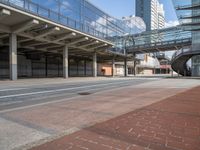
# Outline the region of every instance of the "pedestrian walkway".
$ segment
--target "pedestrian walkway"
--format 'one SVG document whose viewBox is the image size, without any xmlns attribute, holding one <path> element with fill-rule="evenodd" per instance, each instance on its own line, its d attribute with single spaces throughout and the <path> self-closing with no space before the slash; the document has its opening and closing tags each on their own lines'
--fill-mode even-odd
<svg viewBox="0 0 200 150">
<path fill-rule="evenodd" d="M 200 92 L 200 87 L 196 87 L 187 91 L 165 99 L 166 100 L 161 101 L 120 116 L 102 123 L 97 124 L 91 127 L 86 128 L 70 135 L 61 138 L 32 149 L 33 150 L 78 150 L 200 150 L 200 97 L 199 90 Z"/>
</svg>

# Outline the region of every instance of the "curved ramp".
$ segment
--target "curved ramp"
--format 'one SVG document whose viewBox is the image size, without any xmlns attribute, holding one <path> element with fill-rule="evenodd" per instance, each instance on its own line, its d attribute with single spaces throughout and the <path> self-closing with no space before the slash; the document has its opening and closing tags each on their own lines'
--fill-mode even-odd
<svg viewBox="0 0 200 150">
<path fill-rule="evenodd" d="M 192 58 L 195 55 L 200 55 L 200 51 L 192 51 L 190 50 L 185 52 L 181 50 L 182 51 L 177 51 L 174 55 L 172 59 L 171 66 L 173 70 L 183 76 L 191 76 L 191 71 L 188 67 L 187 64 L 188 60 Z"/>
</svg>

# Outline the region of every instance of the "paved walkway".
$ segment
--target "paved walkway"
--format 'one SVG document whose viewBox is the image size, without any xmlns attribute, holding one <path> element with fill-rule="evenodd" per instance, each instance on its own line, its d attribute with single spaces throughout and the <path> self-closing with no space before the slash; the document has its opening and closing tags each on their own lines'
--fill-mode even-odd
<svg viewBox="0 0 200 150">
<path fill-rule="evenodd" d="M 165 99 L 159 102 L 149 105 L 107 121 L 102 123 L 99 123 L 91 127 L 86 128 L 72 134 L 63 137 L 48 143 L 42 145 L 38 147 L 32 148 L 32 150 L 100 150 L 200 150 L 200 87 L 197 87 L 187 91 Z"/>
</svg>

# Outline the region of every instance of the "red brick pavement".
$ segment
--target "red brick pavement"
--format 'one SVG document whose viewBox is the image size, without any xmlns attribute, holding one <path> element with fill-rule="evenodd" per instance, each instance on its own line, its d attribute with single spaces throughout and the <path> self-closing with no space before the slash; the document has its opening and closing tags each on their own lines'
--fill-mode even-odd
<svg viewBox="0 0 200 150">
<path fill-rule="evenodd" d="M 166 99 L 162 101 L 118 117 L 102 123 L 100 123 L 72 134 L 44 144 L 37 147 L 31 149 L 34 150 L 100 150 L 200 150 L 200 87 L 197 87 L 182 93 L 176 95 Z"/>
</svg>

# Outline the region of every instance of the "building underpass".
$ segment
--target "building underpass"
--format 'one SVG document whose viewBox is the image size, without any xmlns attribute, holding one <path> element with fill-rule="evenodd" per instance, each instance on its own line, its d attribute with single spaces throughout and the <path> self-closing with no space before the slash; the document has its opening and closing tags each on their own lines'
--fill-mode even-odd
<svg viewBox="0 0 200 150">
<path fill-rule="evenodd" d="M 12 80 L 16 80 L 17 78 L 38 77 L 62 77 L 66 78 L 69 76 L 89 76 L 106 75 L 113 76 L 115 68 L 115 61 L 122 62 L 124 63 L 124 75 L 127 76 L 127 60 L 133 61 L 137 54 L 150 53 L 154 53 L 162 51 L 170 51 L 174 50 L 179 51 L 174 54 L 172 61 L 172 66 L 173 70 L 182 75 L 190 75 L 192 74 L 190 70 L 186 65 L 187 62 L 192 56 L 200 54 L 196 51 L 192 54 L 191 53 L 195 48 L 193 41 L 191 30 L 184 28 L 184 25 L 188 27 L 188 23 L 174 27 L 133 34 L 125 34 L 129 30 L 121 28 L 116 23 L 116 32 L 110 32 L 113 30 L 113 26 L 108 26 L 105 31 L 101 32 L 101 27 L 96 25 L 96 28 L 89 24 L 79 22 L 28 0 L 17 1 L 1 0 L 0 3 L 0 21 L 1 19 L 0 28 L 0 78 L 9 78 Z M 177 11 L 186 8 L 176 7 Z M 180 19 L 186 18 L 181 15 Z M 105 74 L 106 68 L 109 73 Z M 193 9 L 193 7 L 189 7 L 186 9 Z M 87 5 L 95 7 L 88 3 Z M 186 51 L 188 53 L 181 54 Z"/>
<path fill-rule="evenodd" d="M 179 74 L 183 75 L 184 76 L 191 76 L 191 72 L 187 65 L 188 60 L 193 56 L 197 54 L 194 54 L 190 55 L 192 44 L 192 35 L 190 31 L 186 31 L 182 30 L 180 26 L 176 26 L 176 27 L 167 28 L 158 30 L 156 30 L 145 32 L 127 37 L 127 38 L 131 39 L 127 45 L 127 50 L 128 54 L 132 54 L 134 55 L 146 53 L 156 53 L 166 51 L 176 51 L 173 56 L 171 65 L 173 70 Z M 188 52 L 186 53 L 182 54 L 184 53 L 182 52 Z"/>
<path fill-rule="evenodd" d="M 0 78 L 15 80 L 18 78 L 43 77 L 62 77 L 66 78 L 69 76 L 88 76 L 107 75 L 112 76 L 114 73 L 114 65 L 115 61 L 126 61 L 128 57 L 126 55 L 119 53 L 110 51 L 108 48 L 112 47 L 113 43 L 110 41 L 105 39 L 106 35 L 104 33 L 100 32 L 91 26 L 83 24 L 79 22 L 57 13 L 49 9 L 30 1 L 25 0 L 23 1 L 12 1 L 9 0 L 5 1 L 0 1 L 0 21 L 1 19 L 0 28 Z M 99 66 L 105 63 L 109 66 L 109 74 L 104 74 Z"/>
</svg>

